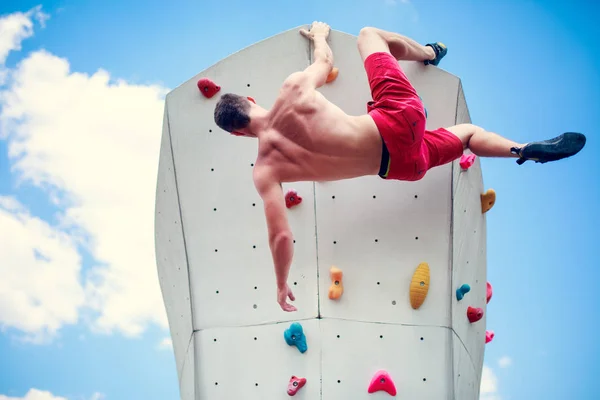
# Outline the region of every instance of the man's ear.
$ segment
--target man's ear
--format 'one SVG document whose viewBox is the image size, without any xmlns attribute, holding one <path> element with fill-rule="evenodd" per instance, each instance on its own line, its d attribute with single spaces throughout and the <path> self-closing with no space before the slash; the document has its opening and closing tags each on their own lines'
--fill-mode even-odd
<svg viewBox="0 0 600 400">
<path fill-rule="evenodd" d="M 238 136 L 246 136 L 243 133 L 235 131 L 234 131 L 230 133 L 233 135 Z"/>
<path fill-rule="evenodd" d="M 247 99 L 253 103 L 256 104 L 256 102 L 254 98 L 248 96 Z"/>
</svg>

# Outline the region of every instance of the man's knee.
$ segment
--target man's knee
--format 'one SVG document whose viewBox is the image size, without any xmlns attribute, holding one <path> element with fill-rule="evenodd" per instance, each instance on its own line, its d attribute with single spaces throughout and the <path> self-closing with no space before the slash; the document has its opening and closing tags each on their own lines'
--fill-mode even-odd
<svg viewBox="0 0 600 400">
<path fill-rule="evenodd" d="M 378 29 L 374 27 L 368 26 L 366 26 L 362 28 L 361 29 L 359 32 L 359 37 L 371 34 L 378 34 Z"/>
<path fill-rule="evenodd" d="M 379 34 L 379 30 L 377 28 L 369 27 L 363 27 L 360 31 L 358 37 L 357 44 L 359 51 L 364 59 L 369 55 L 376 52 L 389 52 L 389 47 L 386 40 Z"/>
<path fill-rule="evenodd" d="M 484 132 L 484 129 L 476 125 L 468 123 L 463 123 L 447 128 L 451 132 L 458 137 L 462 142 L 465 147 L 468 147 L 469 142 L 472 136 L 480 132 Z"/>
</svg>

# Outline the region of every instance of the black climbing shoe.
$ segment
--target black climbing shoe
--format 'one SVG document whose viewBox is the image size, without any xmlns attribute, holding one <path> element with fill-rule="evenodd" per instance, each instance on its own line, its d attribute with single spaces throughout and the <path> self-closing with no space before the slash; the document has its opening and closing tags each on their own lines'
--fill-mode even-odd
<svg viewBox="0 0 600 400">
<path fill-rule="evenodd" d="M 437 43 L 430 43 L 425 45 L 433 48 L 437 57 L 433 60 L 425 60 L 423 64 L 428 65 L 430 64 L 436 66 L 440 63 L 441 59 L 447 54 L 447 48 L 444 44 L 440 42 L 435 42 Z"/>
<path fill-rule="evenodd" d="M 529 143 L 522 148 L 512 147 L 510 152 L 519 156 L 519 158 L 516 162 L 520 165 L 529 160 L 535 161 L 537 163 L 545 163 L 551 161 L 555 161 L 573 156 L 583 149 L 586 142 L 586 136 L 580 133 L 568 132 L 552 139 Z"/>
</svg>

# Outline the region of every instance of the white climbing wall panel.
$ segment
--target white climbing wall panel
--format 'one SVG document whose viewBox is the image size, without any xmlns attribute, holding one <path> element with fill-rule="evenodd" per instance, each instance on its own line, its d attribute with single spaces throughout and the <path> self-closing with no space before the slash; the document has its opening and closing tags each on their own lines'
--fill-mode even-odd
<svg viewBox="0 0 600 400">
<path fill-rule="evenodd" d="M 173 340 L 181 396 L 183 400 L 226 399 L 287 399 L 287 385 L 292 374 L 308 380 L 295 399 L 382 399 L 391 397 L 385 392 L 369 394 L 366 389 L 377 370 L 387 370 L 396 386 L 398 399 L 478 399 L 485 338 L 485 318 L 471 325 L 466 316 L 467 306 L 485 308 L 486 260 L 485 215 L 481 214 L 480 195 L 484 190 L 479 162 L 462 172 L 457 162 L 432 170 L 419 182 L 386 181 L 374 176 L 334 182 L 284 184 L 284 189 L 295 188 L 304 199 L 300 206 L 287 210 L 295 241 L 295 252 L 289 282 L 295 294 L 298 313 L 283 313 L 276 301 L 276 287 L 261 201 L 252 184 L 252 168 L 258 144 L 255 140 L 230 136 L 215 125 L 212 112 L 220 94 L 231 92 L 252 96 L 265 107 L 271 107 L 286 76 L 311 64 L 312 50 L 296 27 L 237 52 L 195 76 L 167 95 L 156 199 L 156 240 L 158 272 Z M 427 106 L 429 129 L 470 121 L 459 79 L 438 68 L 410 62 L 400 63 Z M 319 90 L 350 115 L 363 114 L 371 95 L 354 36 L 332 30 L 330 41 L 339 75 L 337 80 Z M 421 262 L 429 263 L 431 278 L 428 296 L 417 311 L 409 305 L 409 286 L 416 267 Z M 284 341 L 284 331 L 294 322 L 302 323 L 309 350 L 303 354 Z M 343 270 L 344 295 L 337 301 L 328 299 L 330 266 Z M 195 84 L 203 76 L 221 86 L 221 92 L 211 99 L 203 98 Z M 459 303 L 454 292 L 465 282 L 472 288 Z"/>
</svg>

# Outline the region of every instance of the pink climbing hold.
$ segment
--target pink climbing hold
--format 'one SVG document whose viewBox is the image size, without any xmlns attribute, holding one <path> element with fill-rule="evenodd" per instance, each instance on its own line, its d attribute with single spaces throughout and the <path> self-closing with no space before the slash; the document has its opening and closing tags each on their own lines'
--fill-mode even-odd
<svg viewBox="0 0 600 400">
<path fill-rule="evenodd" d="M 203 95 L 207 98 L 212 98 L 216 93 L 220 91 L 221 88 L 208 78 L 201 78 L 197 83 L 198 88 Z"/>
<path fill-rule="evenodd" d="M 287 209 L 298 205 L 302 202 L 302 197 L 297 194 L 297 191 L 291 189 L 286 193 L 285 200 Z"/>
<path fill-rule="evenodd" d="M 380 391 L 384 391 L 392 396 L 396 396 L 396 388 L 390 376 L 386 371 L 381 370 L 376 372 L 370 383 L 368 390 L 368 393 L 374 393 Z"/>
<path fill-rule="evenodd" d="M 483 317 L 484 313 L 482 308 L 477 308 L 469 306 L 467 310 L 467 316 L 471 324 L 478 321 Z"/>
<path fill-rule="evenodd" d="M 492 297 L 493 290 L 492 286 L 488 281 L 487 284 L 487 299 L 486 303 L 490 303 L 489 302 Z"/>
<path fill-rule="evenodd" d="M 486 330 L 485 341 L 486 344 L 492 341 L 495 335 L 494 331 L 492 331 Z"/>
<path fill-rule="evenodd" d="M 475 154 L 463 154 L 461 157 L 459 164 L 463 170 L 467 170 L 469 168 L 474 164 L 475 158 Z"/>
<path fill-rule="evenodd" d="M 307 381 L 306 378 L 299 378 L 293 375 L 290 379 L 288 386 L 287 393 L 290 397 L 296 395 L 299 390 L 305 385 Z"/>
</svg>

